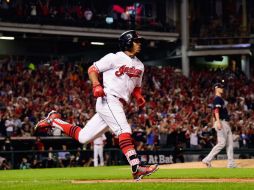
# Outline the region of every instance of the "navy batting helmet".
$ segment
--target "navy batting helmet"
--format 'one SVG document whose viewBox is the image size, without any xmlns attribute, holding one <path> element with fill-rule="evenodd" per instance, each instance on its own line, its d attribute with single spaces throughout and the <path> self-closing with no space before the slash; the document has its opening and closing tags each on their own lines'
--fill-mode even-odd
<svg viewBox="0 0 254 190">
<path fill-rule="evenodd" d="M 133 45 L 133 43 L 135 40 L 139 40 L 143 39 L 142 37 L 138 36 L 138 35 L 135 30 L 131 30 L 127 31 L 121 34 L 121 36 L 119 38 L 119 46 L 121 51 L 126 51 L 127 49 L 127 51 L 131 49 Z"/>
</svg>

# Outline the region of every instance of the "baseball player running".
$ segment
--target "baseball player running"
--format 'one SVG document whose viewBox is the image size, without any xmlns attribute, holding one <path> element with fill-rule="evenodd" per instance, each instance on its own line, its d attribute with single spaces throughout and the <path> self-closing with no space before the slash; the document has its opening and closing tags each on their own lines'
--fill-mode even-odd
<svg viewBox="0 0 254 190">
<path fill-rule="evenodd" d="M 131 128 L 127 121 L 124 110 L 124 106 L 129 102 L 131 95 L 135 98 L 139 107 L 143 107 L 145 104 L 145 100 L 141 93 L 141 88 L 142 78 L 144 71 L 144 65 L 136 56 L 141 50 L 141 44 L 142 38 L 133 30 L 123 32 L 119 38 L 119 46 L 121 51 L 114 54 L 110 53 L 106 55 L 98 61 L 88 68 L 89 78 L 93 86 L 93 95 L 97 98 L 96 105 L 96 114 L 91 118 L 83 129 L 77 126 L 75 126 L 60 119 L 60 114 L 55 111 L 51 111 L 46 118 L 38 122 L 35 128 L 54 127 L 61 129 L 63 132 L 84 144 L 89 142 L 109 130 L 109 128 L 118 136 L 120 148 L 126 157 L 131 167 L 133 178 L 138 181 L 144 176 L 147 176 L 154 172 L 158 169 L 158 165 L 142 166 L 132 141 Z M 98 77 L 99 73 L 103 73 L 103 85 L 99 82 Z"/>
<path fill-rule="evenodd" d="M 234 168 L 236 167 L 234 162 L 233 155 L 233 139 L 231 129 L 229 125 L 229 117 L 224 100 L 223 100 L 222 96 L 224 89 L 224 87 L 222 83 L 216 83 L 214 86 L 215 93 L 215 97 L 213 101 L 213 105 L 214 127 L 217 133 L 217 145 L 213 147 L 211 151 L 202 161 L 207 167 L 211 167 L 211 162 L 214 157 L 226 146 L 226 150 L 228 159 L 228 163 L 227 167 L 230 168 Z"/>
</svg>

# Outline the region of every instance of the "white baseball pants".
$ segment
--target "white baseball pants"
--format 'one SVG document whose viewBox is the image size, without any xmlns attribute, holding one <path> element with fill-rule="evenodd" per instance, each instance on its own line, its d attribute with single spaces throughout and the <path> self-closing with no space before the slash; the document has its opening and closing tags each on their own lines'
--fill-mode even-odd
<svg viewBox="0 0 254 190">
<path fill-rule="evenodd" d="M 94 166 L 97 167 L 98 165 L 98 156 L 100 160 L 100 166 L 104 166 L 104 162 L 103 151 L 103 145 L 96 145 L 95 143 L 94 148 Z"/>
<path fill-rule="evenodd" d="M 117 136 L 123 133 L 131 133 L 131 128 L 127 121 L 123 106 L 119 99 L 111 95 L 108 95 L 104 97 L 97 98 L 96 107 L 96 112 L 97 112 L 88 122 L 84 128 L 80 131 L 79 136 L 79 142 L 83 144 L 87 143 L 101 135 L 110 129 L 113 133 Z"/>
</svg>

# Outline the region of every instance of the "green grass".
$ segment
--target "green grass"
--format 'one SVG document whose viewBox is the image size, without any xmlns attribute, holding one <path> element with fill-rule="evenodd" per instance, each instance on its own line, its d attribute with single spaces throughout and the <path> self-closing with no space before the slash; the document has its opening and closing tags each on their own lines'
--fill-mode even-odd
<svg viewBox="0 0 254 190">
<path fill-rule="evenodd" d="M 107 183 L 85 184 L 72 184 L 70 180 L 77 179 L 131 179 L 131 175 L 130 168 L 126 166 L 121 166 L 115 167 L 99 167 L 95 168 L 91 167 L 77 168 L 65 168 L 43 169 L 17 170 L 0 171 L 0 190 L 18 190 L 22 189 L 27 190 L 70 190 L 84 189 L 95 190 L 102 190 L 106 189 L 115 190 L 119 189 L 123 190 L 127 189 L 128 190 L 140 189 L 144 190 L 151 189 L 158 189 L 162 190 L 166 189 L 175 190 L 185 189 L 192 190 L 199 190 L 203 189 L 207 190 L 218 189 L 222 190 L 237 189 L 254 189 L 254 183 Z M 206 168 L 202 169 L 160 169 L 148 178 L 214 178 L 212 179 L 221 178 L 254 178 L 254 170 L 252 169 L 237 168 L 233 169 L 221 168 L 213 168 L 209 169 Z"/>
</svg>

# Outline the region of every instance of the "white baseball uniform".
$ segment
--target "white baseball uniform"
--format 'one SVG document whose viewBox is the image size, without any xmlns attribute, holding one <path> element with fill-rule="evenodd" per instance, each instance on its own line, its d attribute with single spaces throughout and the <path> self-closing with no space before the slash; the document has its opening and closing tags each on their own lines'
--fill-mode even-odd
<svg viewBox="0 0 254 190">
<path fill-rule="evenodd" d="M 100 159 L 100 166 L 104 166 L 103 148 L 104 146 L 104 140 L 106 140 L 106 137 L 104 133 L 103 135 L 96 138 L 96 140 L 95 138 L 93 142 L 94 148 L 94 165 L 95 167 L 98 166 L 98 156 Z"/>
<path fill-rule="evenodd" d="M 80 132 L 79 135 L 79 139 L 80 143 L 87 143 L 109 130 L 109 127 L 117 136 L 123 133 L 131 133 L 131 128 L 128 123 L 126 117 L 123 107 L 123 100 L 127 103 L 129 102 L 131 94 L 135 87 L 141 87 L 142 79 L 144 71 L 144 65 L 136 56 L 132 58 L 120 51 L 115 54 L 111 53 L 106 55 L 98 61 L 94 63 L 94 65 L 100 73 L 103 73 L 103 81 L 104 91 L 106 96 L 97 98 L 96 107 L 96 112 L 97 112 Z"/>
</svg>

